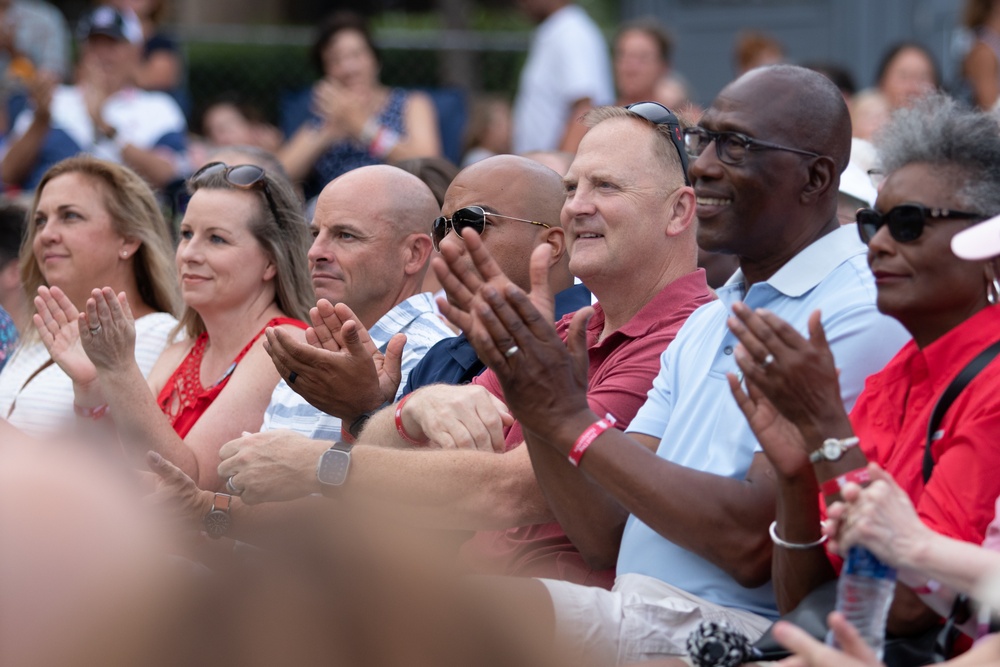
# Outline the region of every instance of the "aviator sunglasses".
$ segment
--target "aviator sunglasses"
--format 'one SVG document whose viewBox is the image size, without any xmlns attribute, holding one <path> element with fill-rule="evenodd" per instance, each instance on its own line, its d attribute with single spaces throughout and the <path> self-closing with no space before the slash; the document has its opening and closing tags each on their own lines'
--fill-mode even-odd
<svg viewBox="0 0 1000 667">
<path fill-rule="evenodd" d="M 197 183 L 204 178 L 221 173 L 228 184 L 242 190 L 262 190 L 274 219 L 279 227 L 283 226 L 282 221 L 278 214 L 276 205 L 267 182 L 265 170 L 257 165 L 245 164 L 230 166 L 222 162 L 211 162 L 199 169 L 190 179 L 191 183 Z"/>
<path fill-rule="evenodd" d="M 917 204 L 903 204 L 893 208 L 884 214 L 869 208 L 860 208 L 855 215 L 861 240 L 867 245 L 882 226 L 887 225 L 891 236 L 896 242 L 907 243 L 917 240 L 922 234 L 927 219 L 967 219 L 984 220 L 984 214 L 939 208 L 932 208 Z"/>
<path fill-rule="evenodd" d="M 495 217 L 518 221 L 547 228 L 552 227 L 548 224 L 485 211 L 481 206 L 468 206 L 454 211 L 451 219 L 441 216 L 434 220 L 432 230 L 432 238 L 434 249 L 439 251 L 441 242 L 452 229 L 460 236 L 463 229 L 470 228 L 474 229 L 481 236 L 485 231 L 487 223 L 487 217 Z"/>
</svg>

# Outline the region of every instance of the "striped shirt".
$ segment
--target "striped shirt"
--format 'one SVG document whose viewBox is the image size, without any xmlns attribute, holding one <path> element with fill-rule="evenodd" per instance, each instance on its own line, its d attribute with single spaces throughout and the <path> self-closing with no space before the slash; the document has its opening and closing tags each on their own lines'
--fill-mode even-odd
<svg viewBox="0 0 1000 667">
<path fill-rule="evenodd" d="M 0 416 L 30 435 L 39 436 L 50 434 L 72 425 L 74 418 L 73 406 L 74 396 L 72 381 L 52 360 L 43 343 L 39 341 L 16 351 L 0 374 Z M 135 320 L 136 339 L 135 359 L 145 378 L 169 342 L 167 337 L 178 321 L 168 313 L 152 313 Z"/>
<path fill-rule="evenodd" d="M 435 343 L 454 334 L 435 313 L 432 295 L 428 292 L 415 295 L 398 304 L 375 323 L 369 331 L 372 341 L 383 353 L 391 337 L 397 333 L 404 333 L 407 337 L 401 364 L 402 377 L 396 396 L 397 400 L 405 386 L 410 372 Z M 311 405 L 282 379 L 274 390 L 270 403 L 265 413 L 262 431 L 287 429 L 314 439 L 325 440 L 341 440 L 341 419 L 322 412 Z"/>
</svg>

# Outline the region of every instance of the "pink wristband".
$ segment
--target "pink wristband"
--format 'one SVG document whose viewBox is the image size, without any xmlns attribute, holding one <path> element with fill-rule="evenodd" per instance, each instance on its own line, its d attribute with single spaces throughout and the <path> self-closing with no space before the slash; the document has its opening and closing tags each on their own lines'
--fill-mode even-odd
<svg viewBox="0 0 1000 667">
<path fill-rule="evenodd" d="M 845 484 L 852 482 L 857 484 L 863 486 L 870 481 L 867 465 L 866 466 L 852 470 L 825 482 L 821 486 L 821 491 L 825 497 L 827 497 L 838 494 Z"/>
<path fill-rule="evenodd" d="M 97 420 L 102 418 L 109 412 L 109 405 L 105 404 L 95 407 L 83 407 L 73 403 L 74 412 L 77 416 Z"/>
<path fill-rule="evenodd" d="M 604 418 L 597 421 L 586 428 L 574 443 L 568 455 L 568 461 L 576 467 L 579 467 L 581 459 L 594 440 L 608 429 L 613 427 L 617 420 L 608 412 Z"/>
<path fill-rule="evenodd" d="M 411 437 L 406 431 L 402 421 L 402 411 L 405 403 L 412 394 L 406 394 L 396 405 L 394 414 L 395 418 L 395 425 L 398 433 L 403 440 L 410 444 L 418 446 L 428 444 L 426 443 L 430 440 L 425 438 L 423 441 L 419 441 Z"/>
</svg>

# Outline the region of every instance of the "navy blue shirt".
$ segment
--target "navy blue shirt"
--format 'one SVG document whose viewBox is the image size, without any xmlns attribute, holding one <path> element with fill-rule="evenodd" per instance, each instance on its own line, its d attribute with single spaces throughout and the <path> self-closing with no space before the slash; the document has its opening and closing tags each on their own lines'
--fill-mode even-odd
<svg viewBox="0 0 1000 667">
<path fill-rule="evenodd" d="M 474 349 L 464 333 L 457 336 L 440 341 L 431 348 L 411 372 L 401 397 L 423 386 L 440 383 L 455 385 L 468 383 L 485 369 L 486 365 L 478 358 Z M 555 320 L 558 321 L 564 316 L 591 304 L 591 294 L 583 284 L 576 284 L 555 295 Z"/>
</svg>

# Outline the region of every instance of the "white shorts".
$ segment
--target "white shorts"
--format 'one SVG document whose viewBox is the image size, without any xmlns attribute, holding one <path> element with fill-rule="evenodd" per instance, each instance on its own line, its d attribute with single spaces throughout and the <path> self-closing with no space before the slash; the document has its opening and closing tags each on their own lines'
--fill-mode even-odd
<svg viewBox="0 0 1000 667">
<path fill-rule="evenodd" d="M 557 637 L 589 664 L 612 665 L 686 654 L 687 638 L 703 620 L 714 621 L 724 620 L 755 642 L 770 626 L 773 620 L 746 611 L 722 607 L 699 598 L 655 578 L 638 574 L 627 574 L 617 577 L 612 591 L 555 580 L 541 579 L 551 595 L 555 612 Z"/>
</svg>

